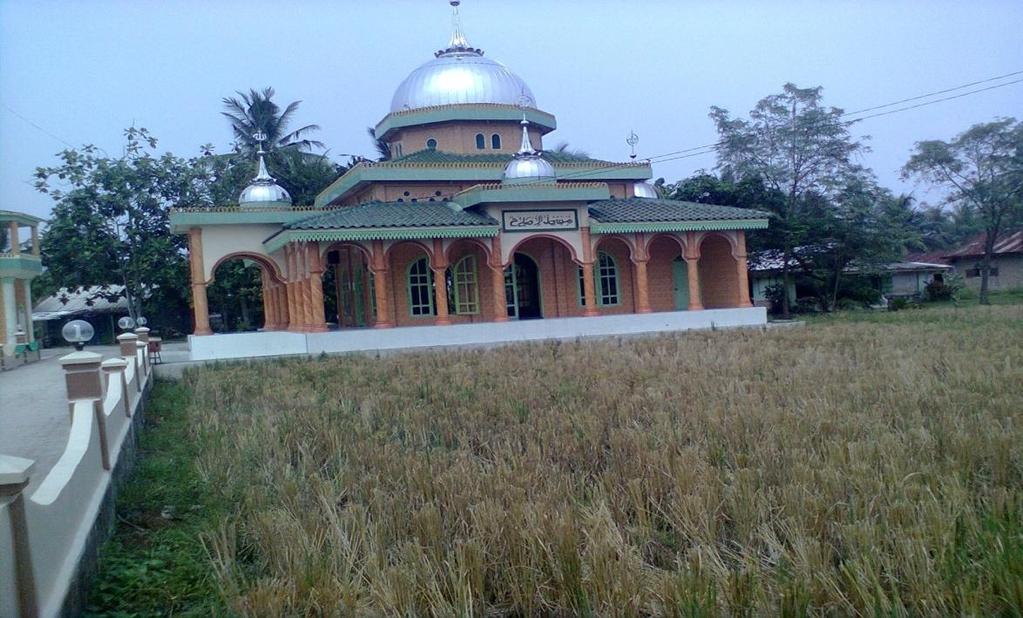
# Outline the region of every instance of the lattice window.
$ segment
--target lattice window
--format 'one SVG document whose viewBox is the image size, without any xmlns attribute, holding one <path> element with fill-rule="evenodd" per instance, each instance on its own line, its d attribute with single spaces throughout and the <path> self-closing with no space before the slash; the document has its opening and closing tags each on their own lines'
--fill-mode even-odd
<svg viewBox="0 0 1023 618">
<path fill-rule="evenodd" d="M 429 265 L 428 259 L 423 257 L 411 264 L 408 271 L 408 286 L 409 308 L 411 316 L 427 316 L 434 315 L 433 273 Z"/>
<path fill-rule="evenodd" d="M 451 305 L 455 314 L 466 315 L 479 314 L 479 301 L 477 271 L 477 264 L 475 256 L 469 255 L 460 260 L 451 268 L 451 287 L 453 298 Z"/>
</svg>

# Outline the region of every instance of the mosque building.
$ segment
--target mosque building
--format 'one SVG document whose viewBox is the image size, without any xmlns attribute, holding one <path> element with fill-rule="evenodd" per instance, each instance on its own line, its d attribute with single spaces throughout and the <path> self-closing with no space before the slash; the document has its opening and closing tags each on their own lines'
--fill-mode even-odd
<svg viewBox="0 0 1023 618">
<path fill-rule="evenodd" d="M 211 334 L 206 293 L 219 265 L 230 259 L 244 258 L 261 266 L 266 330 L 311 332 L 362 327 L 380 328 L 738 308 L 751 307 L 747 274 L 745 231 L 768 227 L 767 215 L 753 210 L 661 199 L 649 181 L 653 173 L 649 161 L 610 162 L 543 148 L 545 138 L 557 128 L 555 115 L 541 109 L 526 81 L 469 44 L 457 20 L 457 1 L 454 33 L 447 47 L 410 73 L 395 90 L 389 110 L 374 130 L 392 152 L 390 160 L 358 163 L 321 192 L 312 205 L 293 205 L 287 192 L 269 176 L 260 153 L 256 176 L 234 205 L 212 208 L 178 208 L 171 213 L 172 230 L 188 235 L 196 336 Z M 336 294 L 337 315 L 326 315 L 324 294 Z M 336 285 L 324 292 L 323 275 L 333 268 Z"/>
</svg>

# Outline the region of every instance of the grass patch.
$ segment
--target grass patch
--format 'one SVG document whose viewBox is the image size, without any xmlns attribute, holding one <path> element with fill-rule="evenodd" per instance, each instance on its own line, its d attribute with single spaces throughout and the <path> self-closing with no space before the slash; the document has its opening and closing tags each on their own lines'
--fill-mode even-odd
<svg viewBox="0 0 1023 618">
<path fill-rule="evenodd" d="M 215 366 L 188 372 L 180 386 L 161 385 L 158 398 L 186 410 L 179 416 L 168 409 L 154 434 L 181 425 L 148 459 L 176 456 L 134 482 L 168 483 L 167 474 L 189 479 L 183 489 L 133 500 L 151 508 L 167 503 L 209 505 L 138 542 L 116 538 L 125 566 L 148 555 L 153 539 L 180 528 L 182 567 L 151 584 L 121 583 L 152 609 L 152 584 L 179 594 L 180 609 L 246 615 L 531 615 L 535 614 L 654 615 L 751 614 L 1018 615 L 1023 609 L 1023 317 L 1020 306 L 925 309 L 818 323 L 803 329 L 690 333 L 646 339 L 531 344 L 492 350 L 413 354 L 377 359 L 358 356 Z"/>
<path fill-rule="evenodd" d="M 228 511 L 215 492 L 200 480 L 194 463 L 200 448 L 187 414 L 191 394 L 182 383 L 156 382 L 146 411 L 145 426 L 140 435 L 139 457 L 131 478 L 117 496 L 117 525 L 115 534 L 101 549 L 99 574 L 88 599 L 86 615 L 212 615 L 225 613 L 211 573 L 208 557 L 200 541 L 200 533 L 219 524 Z"/>
</svg>

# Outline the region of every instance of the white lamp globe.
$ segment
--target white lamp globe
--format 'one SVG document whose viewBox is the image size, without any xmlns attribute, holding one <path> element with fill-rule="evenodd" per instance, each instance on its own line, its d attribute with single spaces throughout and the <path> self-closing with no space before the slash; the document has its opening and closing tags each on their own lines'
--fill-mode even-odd
<svg viewBox="0 0 1023 618">
<path fill-rule="evenodd" d="M 82 350 L 86 342 L 92 339 L 95 333 L 93 326 L 89 322 L 82 320 L 74 320 L 65 324 L 62 329 L 62 335 L 65 340 L 74 345 L 77 350 Z"/>
</svg>

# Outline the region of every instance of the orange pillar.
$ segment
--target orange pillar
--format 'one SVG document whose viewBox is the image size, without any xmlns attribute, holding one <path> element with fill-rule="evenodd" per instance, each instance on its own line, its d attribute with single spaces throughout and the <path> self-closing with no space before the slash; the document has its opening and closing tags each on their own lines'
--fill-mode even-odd
<svg viewBox="0 0 1023 618">
<path fill-rule="evenodd" d="M 288 270 L 287 277 L 286 292 L 289 309 L 289 330 L 295 332 L 302 331 L 304 327 L 304 322 L 303 318 L 300 285 L 300 277 L 298 267 L 298 262 L 295 247 L 292 245 L 287 245 L 285 249 L 286 253 Z"/>
<path fill-rule="evenodd" d="M 648 274 L 647 269 L 648 259 L 634 261 L 635 267 L 635 277 L 637 297 L 636 310 L 637 313 L 650 313 L 652 310 L 649 299 Z"/>
<path fill-rule="evenodd" d="M 208 305 L 204 273 L 201 228 L 190 228 L 189 233 L 189 243 L 190 249 L 189 253 L 192 297 L 195 327 L 194 335 L 209 335 L 213 334 L 209 324 Z"/>
<path fill-rule="evenodd" d="M 703 310 L 701 299 L 698 264 L 700 257 L 699 247 L 695 234 L 689 233 L 686 238 L 684 258 L 687 266 L 687 273 L 689 297 L 689 301 L 688 310 Z"/>
<path fill-rule="evenodd" d="M 590 317 L 599 315 L 596 304 L 595 288 L 594 281 L 594 261 L 589 227 L 581 227 L 580 231 L 583 253 L 582 259 L 583 277 L 583 288 L 585 304 L 583 315 Z"/>
<path fill-rule="evenodd" d="M 491 248 L 489 264 L 492 274 L 493 297 L 494 307 L 494 321 L 500 322 L 508 321 L 507 308 L 507 302 L 504 271 L 505 271 L 502 261 L 502 250 L 499 236 L 494 236 L 491 241 Z"/>
<path fill-rule="evenodd" d="M 440 325 L 450 325 L 451 321 L 449 315 L 449 311 L 446 280 L 447 260 L 443 250 L 443 243 L 442 239 L 434 239 L 431 266 L 434 280 L 435 308 L 437 313 L 435 324 Z"/>
<path fill-rule="evenodd" d="M 375 290 L 377 310 L 377 316 L 374 326 L 376 328 L 389 328 L 394 327 L 389 303 L 390 299 L 389 295 L 390 285 L 386 258 L 382 240 L 374 240 L 372 247 L 373 273 L 375 278 Z"/>
<path fill-rule="evenodd" d="M 319 245 L 315 242 L 308 242 L 306 246 L 306 250 L 309 274 L 308 283 L 310 295 L 310 320 L 308 330 L 312 332 L 323 332 L 328 330 L 325 321 L 325 311 L 322 284 L 322 274 L 324 270 L 319 250 Z"/>
<path fill-rule="evenodd" d="M 737 297 L 738 307 L 746 308 L 752 306 L 749 289 L 747 258 L 745 235 L 743 231 L 736 231 L 736 251 L 735 258 L 736 264 L 738 285 L 739 287 Z"/>
<path fill-rule="evenodd" d="M 266 273 L 265 270 L 261 269 L 261 287 L 264 316 L 264 321 L 263 330 L 273 330 L 275 327 L 275 319 L 273 307 L 272 292 L 270 288 L 269 278 Z"/>
</svg>

